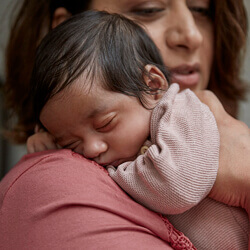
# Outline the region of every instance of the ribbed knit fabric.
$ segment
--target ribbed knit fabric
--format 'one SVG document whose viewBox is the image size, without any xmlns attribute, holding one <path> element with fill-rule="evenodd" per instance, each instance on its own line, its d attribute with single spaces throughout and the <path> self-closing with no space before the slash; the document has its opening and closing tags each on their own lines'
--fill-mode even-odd
<svg viewBox="0 0 250 250">
<path fill-rule="evenodd" d="M 125 191 L 141 204 L 155 211 L 165 214 L 174 214 L 167 217 L 175 227 L 189 237 L 198 249 L 247 249 L 248 235 L 248 218 L 246 213 L 242 209 L 232 208 L 222 204 L 215 202 L 207 198 L 205 202 L 213 204 L 214 209 L 210 210 L 210 207 L 202 206 L 203 202 L 200 202 L 207 196 L 213 185 L 217 174 L 219 159 L 219 134 L 214 116 L 206 105 L 200 102 L 193 92 L 189 90 L 185 90 L 179 93 L 179 86 L 173 83 L 169 89 L 152 112 L 151 123 L 151 143 L 147 142 L 148 149 L 143 155 L 139 155 L 135 161 L 123 163 L 116 169 L 111 166 L 107 167 L 109 173 L 113 180 L 117 182 Z M 202 210 L 198 209 L 201 205 Z M 212 220 L 215 216 L 216 221 Z M 203 227 L 207 229 L 202 231 Z M 213 211 L 212 215 L 209 211 Z M 212 216 L 207 217 L 208 214 Z"/>
</svg>

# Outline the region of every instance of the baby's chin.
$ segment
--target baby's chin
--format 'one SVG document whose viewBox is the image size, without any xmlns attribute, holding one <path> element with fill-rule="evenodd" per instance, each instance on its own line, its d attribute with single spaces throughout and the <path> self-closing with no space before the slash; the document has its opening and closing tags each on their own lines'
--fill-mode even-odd
<svg viewBox="0 0 250 250">
<path fill-rule="evenodd" d="M 117 167 L 123 163 L 133 161 L 135 160 L 137 156 L 131 156 L 133 157 L 126 158 L 122 158 L 114 161 L 108 164 L 109 165 L 113 165 L 111 166 Z"/>
</svg>

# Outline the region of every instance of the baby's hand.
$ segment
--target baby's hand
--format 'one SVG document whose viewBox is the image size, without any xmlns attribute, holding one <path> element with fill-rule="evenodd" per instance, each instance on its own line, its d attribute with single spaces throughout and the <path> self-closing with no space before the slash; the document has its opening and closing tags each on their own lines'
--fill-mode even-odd
<svg viewBox="0 0 250 250">
<path fill-rule="evenodd" d="M 36 133 L 28 138 L 26 144 L 28 153 L 33 153 L 51 149 L 56 149 L 61 148 L 55 143 L 54 138 L 51 134 L 41 129 L 38 129 L 37 126 L 35 130 L 36 132 Z"/>
</svg>

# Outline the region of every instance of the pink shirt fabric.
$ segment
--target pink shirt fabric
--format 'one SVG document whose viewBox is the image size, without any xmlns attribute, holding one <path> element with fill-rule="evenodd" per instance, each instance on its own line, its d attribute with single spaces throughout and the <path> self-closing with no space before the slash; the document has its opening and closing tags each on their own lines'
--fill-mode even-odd
<svg viewBox="0 0 250 250">
<path fill-rule="evenodd" d="M 106 170 L 98 165 L 69 150 L 64 149 L 41 152 L 24 156 L 16 166 L 4 177 L 0 183 L 0 249 L 30 249 L 114 249 L 123 250 L 132 249 L 195 249 L 188 238 L 178 231 L 162 216 L 145 208 L 134 201 L 110 178 Z"/>
<path fill-rule="evenodd" d="M 148 149 L 134 161 L 121 164 L 117 169 L 112 166 L 108 167 L 109 174 L 120 186 L 138 202 L 155 211 L 165 214 L 172 224 L 187 235 L 198 249 L 247 249 L 249 224 L 247 213 L 244 209 L 224 205 L 206 197 L 213 186 L 217 173 L 219 161 L 219 134 L 214 116 L 207 106 L 200 102 L 194 93 L 188 89 L 179 93 L 179 87 L 176 83 L 172 85 L 152 112 L 151 123 L 151 142 L 147 142 Z"/>
</svg>

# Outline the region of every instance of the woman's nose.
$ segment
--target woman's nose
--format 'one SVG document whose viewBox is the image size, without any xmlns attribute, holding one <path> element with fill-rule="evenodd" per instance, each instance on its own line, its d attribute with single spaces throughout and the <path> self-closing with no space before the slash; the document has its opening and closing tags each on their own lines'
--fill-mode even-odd
<svg viewBox="0 0 250 250">
<path fill-rule="evenodd" d="M 183 50 L 183 49 L 191 51 L 197 49 L 201 44 L 203 40 L 203 37 L 198 27 L 192 14 L 186 5 L 185 1 L 178 1 L 174 0 L 177 1 L 172 5 L 171 13 L 168 17 L 168 21 L 166 33 L 166 42 L 168 46 L 172 49 L 178 50 L 179 49 Z"/>
<path fill-rule="evenodd" d="M 83 155 L 87 158 L 91 159 L 95 158 L 99 156 L 103 153 L 107 151 L 108 148 L 107 143 L 104 142 L 104 141 L 97 138 L 92 138 L 86 141 L 85 142 L 83 146 Z"/>
</svg>

